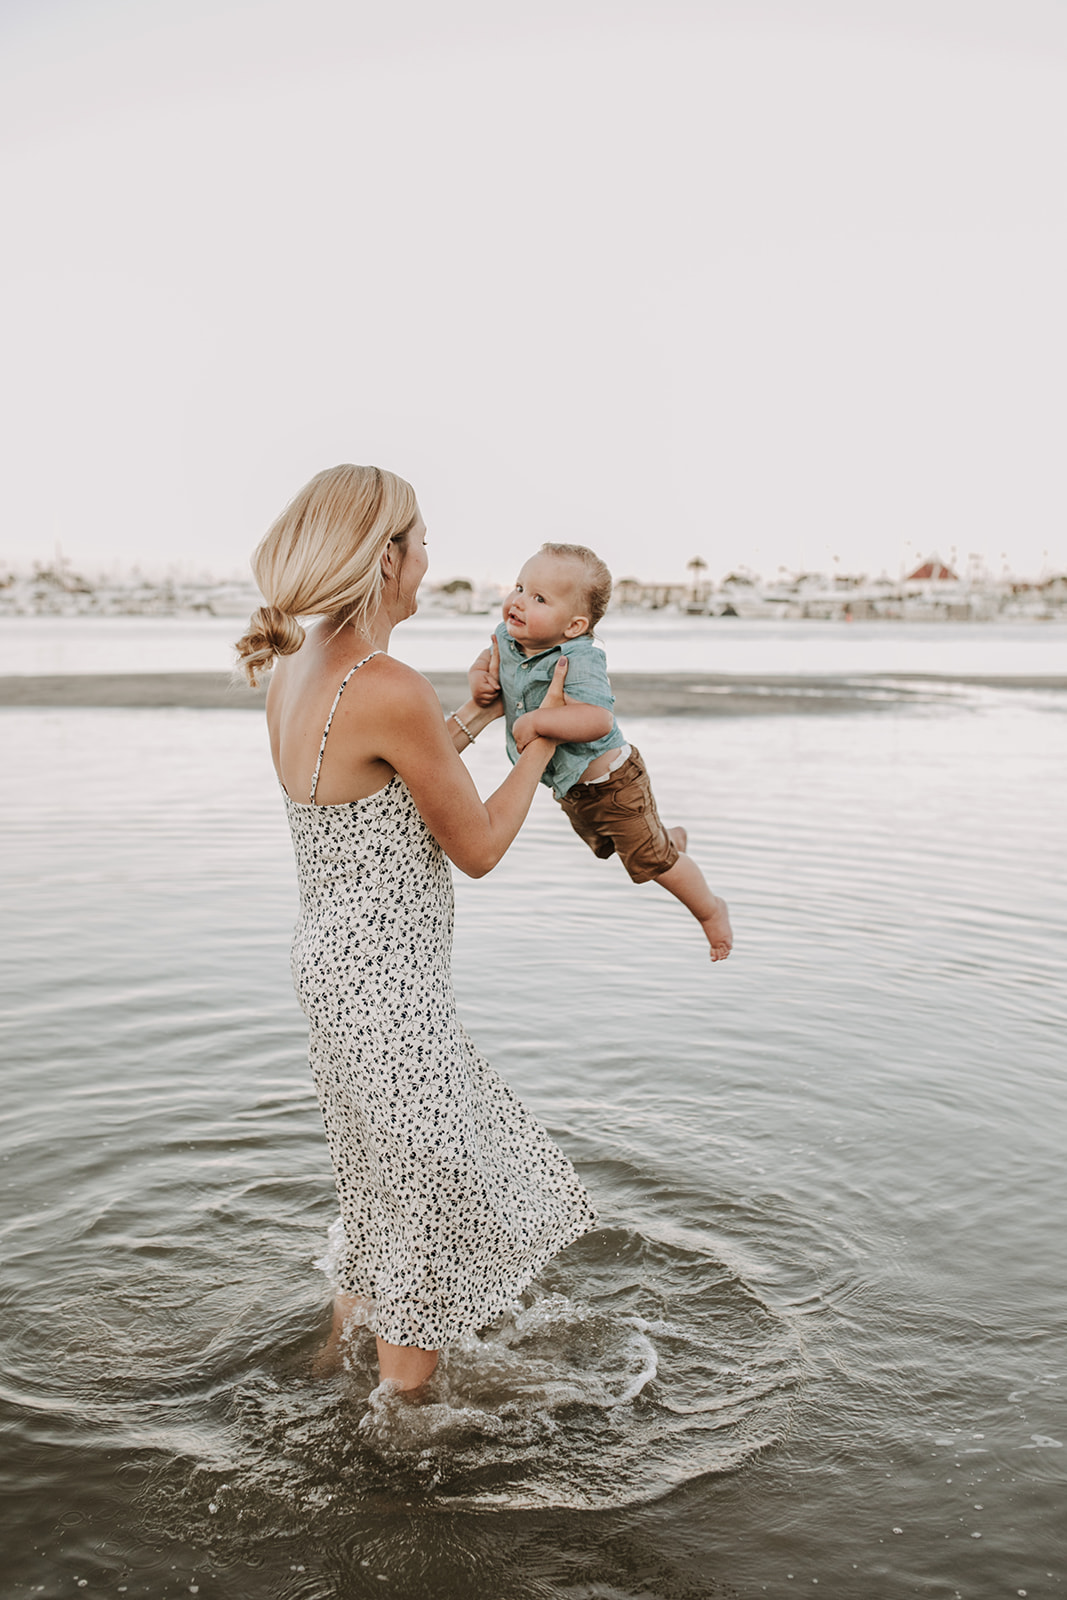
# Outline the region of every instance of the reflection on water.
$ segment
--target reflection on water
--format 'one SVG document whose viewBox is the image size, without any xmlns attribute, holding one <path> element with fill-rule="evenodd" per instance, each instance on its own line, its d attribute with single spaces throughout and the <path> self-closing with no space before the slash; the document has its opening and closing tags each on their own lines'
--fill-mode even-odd
<svg viewBox="0 0 1067 1600">
<path fill-rule="evenodd" d="M 494 1326 L 453 1349 L 418 1407 L 376 1392 L 370 1341 L 354 1328 L 344 1370 L 324 1381 L 311 1373 L 329 1321 L 321 1258 L 336 1207 L 286 962 L 296 899 L 287 833 L 257 718 L 230 712 L 6 712 L 5 1025 L 3 1421 L 7 1593 L 268 1596 L 692 1597 L 819 1587 L 832 1595 L 1062 1593 L 1064 1460 L 1062 942 L 1067 906 L 1061 847 L 1067 696 L 988 692 L 962 704 L 849 718 L 632 723 L 668 819 L 687 822 L 694 851 L 735 909 L 736 955 L 714 968 L 684 910 L 583 851 L 545 794 L 510 857 L 486 881 L 459 881 L 456 962 L 461 1011 L 476 1040 L 563 1143 L 596 1198 L 603 1226 L 563 1254 Z M 483 793 L 501 769 L 500 750 L 482 739 L 471 755 Z"/>
</svg>

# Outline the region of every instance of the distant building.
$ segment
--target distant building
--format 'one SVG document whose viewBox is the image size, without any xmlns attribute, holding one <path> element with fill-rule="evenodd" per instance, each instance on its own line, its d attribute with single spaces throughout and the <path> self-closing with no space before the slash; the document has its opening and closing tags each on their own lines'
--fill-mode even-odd
<svg viewBox="0 0 1067 1600">
<path fill-rule="evenodd" d="M 904 578 L 907 582 L 947 581 L 959 581 L 958 575 L 936 557 L 923 563 Z"/>
<path fill-rule="evenodd" d="M 673 583 L 646 583 L 630 576 L 617 581 L 613 588 L 613 608 L 622 610 L 639 609 L 659 610 L 684 603 L 690 590 L 686 584 Z"/>
<path fill-rule="evenodd" d="M 433 592 L 434 599 L 440 608 L 450 610 L 463 614 L 470 614 L 474 608 L 474 586 L 469 580 L 459 577 L 437 585 Z"/>
</svg>

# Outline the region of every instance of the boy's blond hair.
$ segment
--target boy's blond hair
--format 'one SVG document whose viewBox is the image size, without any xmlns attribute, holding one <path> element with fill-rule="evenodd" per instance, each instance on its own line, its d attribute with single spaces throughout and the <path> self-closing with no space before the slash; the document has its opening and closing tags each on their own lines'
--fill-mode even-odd
<svg viewBox="0 0 1067 1600">
<path fill-rule="evenodd" d="M 587 636 L 591 636 L 606 612 L 612 593 L 612 576 L 606 564 L 589 548 L 578 544 L 546 542 L 541 546 L 541 553 L 571 561 L 582 569 L 583 582 L 579 591 L 584 609 L 588 612 L 589 620 Z"/>
</svg>

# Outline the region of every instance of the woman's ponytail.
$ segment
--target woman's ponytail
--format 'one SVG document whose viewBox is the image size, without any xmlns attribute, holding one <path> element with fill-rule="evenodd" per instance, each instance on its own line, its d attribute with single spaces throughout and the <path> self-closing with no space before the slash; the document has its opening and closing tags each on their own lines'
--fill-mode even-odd
<svg viewBox="0 0 1067 1600">
<path fill-rule="evenodd" d="M 295 653 L 304 642 L 305 632 L 298 619 L 274 606 L 265 605 L 260 607 L 252 614 L 247 632 L 236 643 L 238 665 L 243 668 L 250 687 L 258 687 L 257 673 L 268 671 L 276 657 Z"/>
</svg>

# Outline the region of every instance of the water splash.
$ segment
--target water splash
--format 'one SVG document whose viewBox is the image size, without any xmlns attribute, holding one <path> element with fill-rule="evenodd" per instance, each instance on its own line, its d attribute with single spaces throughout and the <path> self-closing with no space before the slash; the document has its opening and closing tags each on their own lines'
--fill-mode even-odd
<svg viewBox="0 0 1067 1600">
<path fill-rule="evenodd" d="M 631 1228 L 608 1227 L 580 1241 L 488 1328 L 468 1335 L 445 1351 L 432 1378 L 415 1396 L 378 1383 L 374 1339 L 358 1312 L 344 1330 L 341 1368 L 331 1381 L 314 1383 L 302 1371 L 254 1378 L 242 1385 L 235 1455 L 244 1462 L 244 1476 L 302 1505 L 420 1505 L 426 1510 L 488 1507 L 609 1509 L 646 1502 L 698 1477 L 732 1469 L 784 1433 L 802 1362 L 795 1319 L 772 1309 L 735 1269 L 688 1245 L 648 1237 Z M 330 1249 L 320 1264 L 329 1272 Z"/>
</svg>

